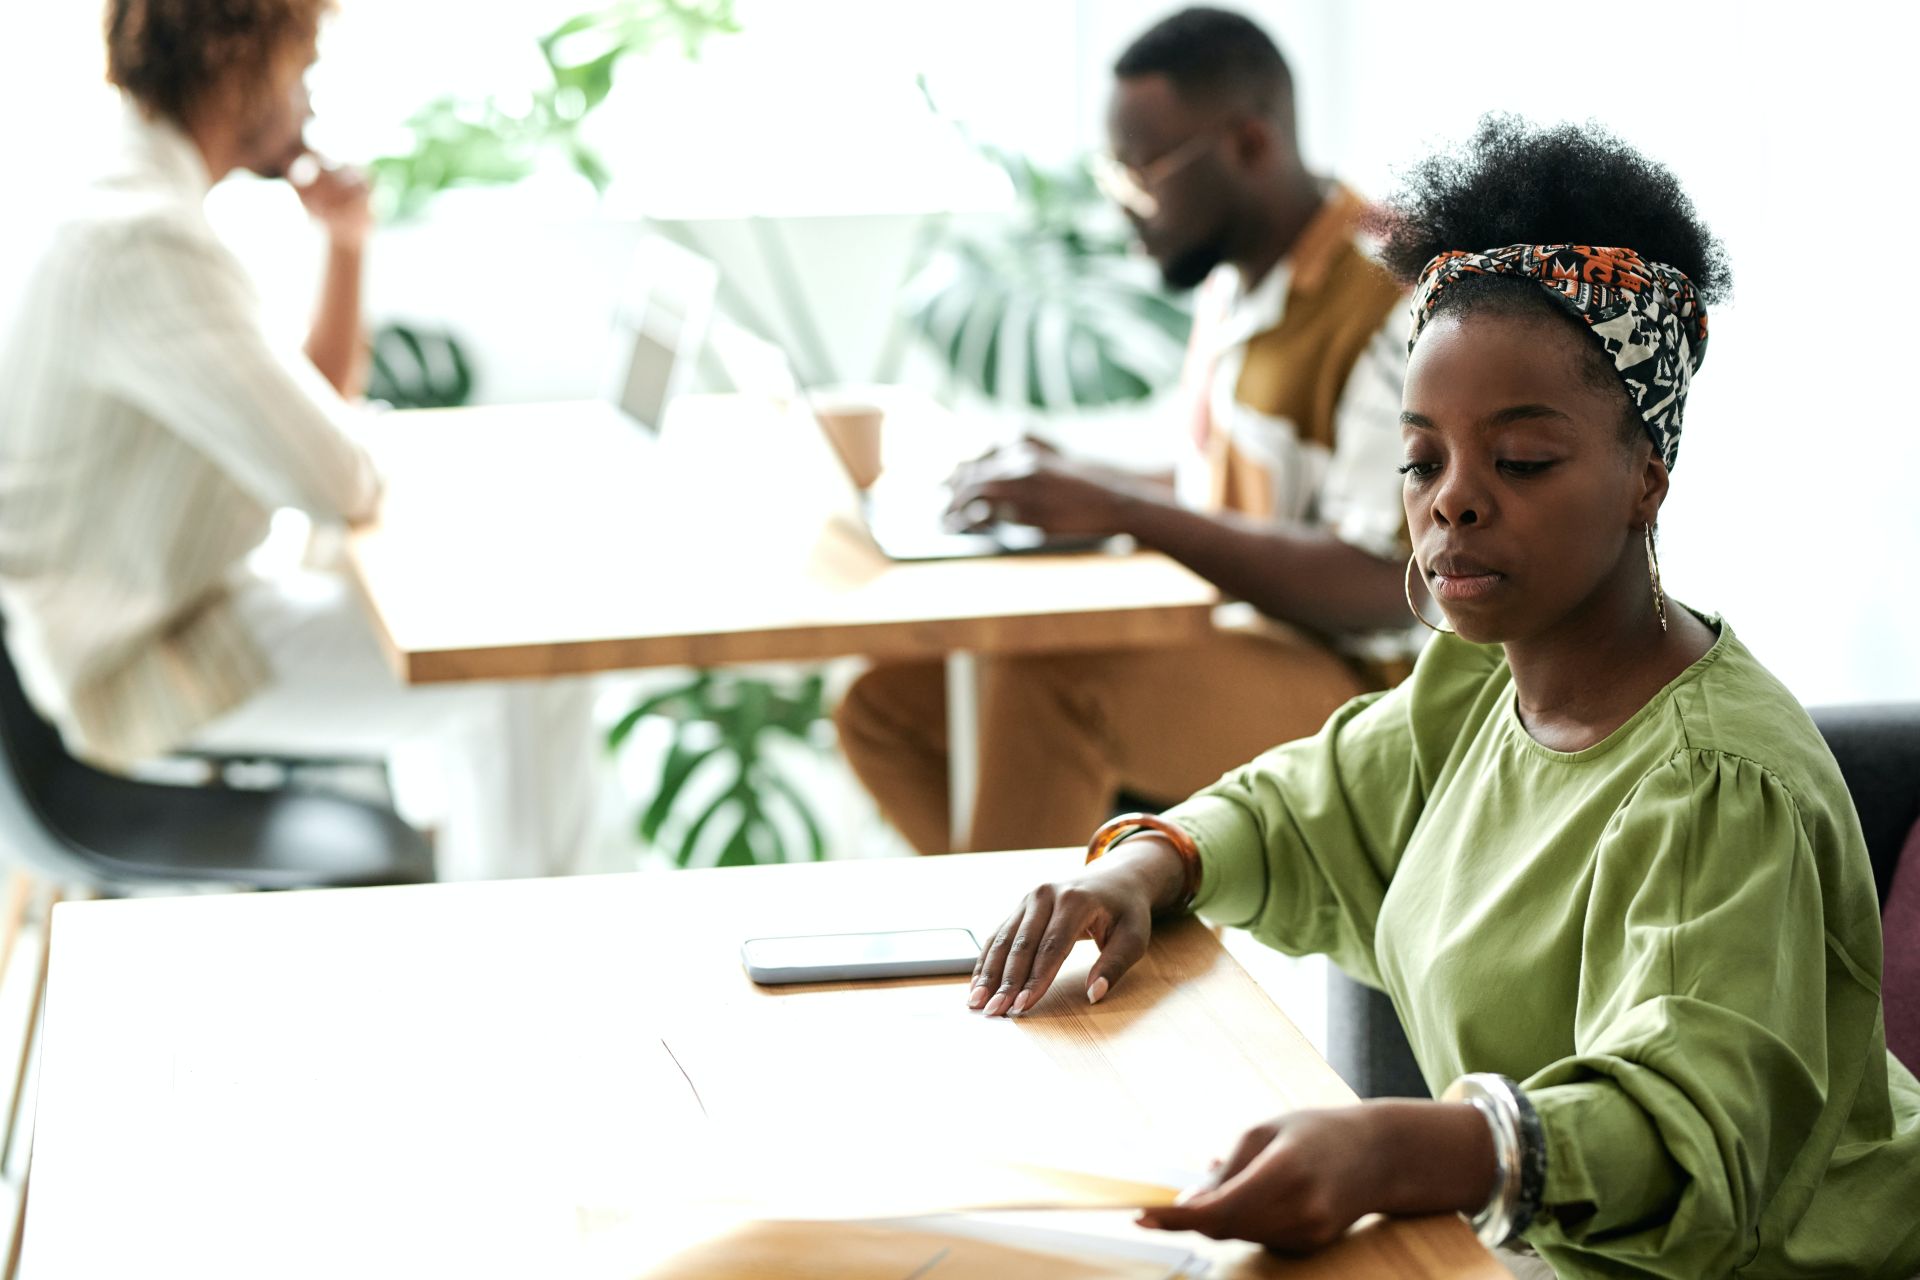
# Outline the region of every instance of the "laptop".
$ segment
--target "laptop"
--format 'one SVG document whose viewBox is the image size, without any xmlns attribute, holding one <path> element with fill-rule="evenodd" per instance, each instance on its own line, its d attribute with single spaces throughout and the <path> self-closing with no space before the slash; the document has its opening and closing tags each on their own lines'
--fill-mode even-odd
<svg viewBox="0 0 1920 1280">
<path fill-rule="evenodd" d="M 657 433 L 663 424 L 668 404 L 689 388 L 712 321 L 719 280 L 717 266 L 712 261 L 661 236 L 647 236 L 637 248 L 616 305 L 611 346 L 604 376 L 604 397 L 642 427 Z"/>
<path fill-rule="evenodd" d="M 948 514 L 952 493 L 945 476 L 918 472 L 884 471 L 866 488 L 858 482 L 859 469 L 843 450 L 821 418 L 816 395 L 798 376 L 784 349 L 731 324 L 716 323 L 708 337 L 717 357 L 738 391 L 796 403 L 829 451 L 856 501 L 859 515 L 871 540 L 884 556 L 897 561 L 945 560 L 1021 554 L 1071 554 L 1127 549 L 1126 538 L 1053 534 L 1034 526 L 995 521 L 977 529 L 958 528 Z"/>
<path fill-rule="evenodd" d="M 994 520 L 978 528 L 956 528 L 948 513 L 953 492 L 946 483 L 914 479 L 892 484 L 885 473 L 860 495 L 861 511 L 868 533 L 883 554 L 895 561 L 923 561 L 1023 554 L 1075 554 L 1108 550 L 1117 539 L 1085 534 L 1054 534 L 1036 526 Z"/>
</svg>

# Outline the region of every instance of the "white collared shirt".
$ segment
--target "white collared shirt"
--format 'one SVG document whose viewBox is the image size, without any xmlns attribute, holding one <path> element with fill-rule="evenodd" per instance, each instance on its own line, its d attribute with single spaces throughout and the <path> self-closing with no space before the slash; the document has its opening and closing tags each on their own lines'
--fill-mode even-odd
<svg viewBox="0 0 1920 1280">
<path fill-rule="evenodd" d="M 1245 289 L 1237 268 L 1222 264 L 1206 281 L 1198 306 L 1222 317 L 1206 336 L 1213 371 L 1206 391 L 1213 430 L 1226 430 L 1236 449 L 1265 470 L 1273 482 L 1273 512 L 1276 519 L 1327 528 L 1343 541 L 1384 558 L 1399 558 L 1404 512 L 1399 466 L 1403 452 L 1399 420 L 1406 361 L 1406 315 L 1395 306 L 1358 356 L 1335 407 L 1333 448 L 1302 439 L 1292 420 L 1260 412 L 1236 399 L 1249 340 L 1280 325 L 1292 280 L 1292 263 L 1283 259 L 1253 289 Z M 1197 507 L 1205 505 L 1212 481 L 1210 460 L 1196 448 L 1184 454 L 1178 477 L 1182 499 Z"/>
<path fill-rule="evenodd" d="M 0 325 L 0 577 L 8 645 L 30 696 L 80 754 L 114 765 L 165 753 L 218 714 L 239 704 L 269 678 L 264 659 L 232 613 L 229 596 L 276 508 L 293 506 L 323 521 L 354 521 L 372 515 L 380 489 L 371 461 L 353 436 L 359 418 L 301 353 L 276 349 L 265 336 L 252 283 L 211 229 L 201 208 L 210 183 L 198 151 L 178 129 L 127 106 L 121 151 L 33 250 L 22 287 Z"/>
<path fill-rule="evenodd" d="M 1274 519 L 1328 529 L 1340 540 L 1385 559 L 1402 560 L 1404 513 L 1400 416 L 1406 363 L 1407 318 L 1402 308 L 1394 306 L 1360 353 L 1335 405 L 1333 448 L 1302 438 L 1295 422 L 1240 403 L 1237 394 L 1249 340 L 1280 325 L 1292 283 L 1293 263 L 1282 259 L 1253 289 L 1245 289 L 1238 269 L 1224 263 L 1208 277 L 1196 302 L 1196 341 L 1204 345 L 1190 354 L 1190 366 L 1211 370 L 1204 390 L 1211 431 L 1225 430 L 1235 450 L 1262 469 L 1271 481 Z M 1427 633 L 1411 620 L 1406 627 L 1339 636 L 1334 647 L 1351 656 L 1374 661 L 1400 661 L 1418 653 Z M 1206 510 L 1213 496 L 1215 460 L 1198 440 L 1189 440 L 1176 467 L 1176 490 L 1183 504 Z M 1216 626 L 1259 633 L 1270 625 L 1249 605 L 1234 602 L 1216 610 Z"/>
</svg>

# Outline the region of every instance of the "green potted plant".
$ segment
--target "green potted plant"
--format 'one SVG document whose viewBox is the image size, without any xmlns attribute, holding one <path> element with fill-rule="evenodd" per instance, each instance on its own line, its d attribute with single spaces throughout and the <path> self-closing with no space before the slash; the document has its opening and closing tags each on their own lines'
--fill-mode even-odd
<svg viewBox="0 0 1920 1280">
<path fill-rule="evenodd" d="M 476 381 L 463 345 L 449 328 L 393 321 L 377 326 L 371 336 L 367 397 L 398 409 L 458 407 L 471 401 Z"/>
<path fill-rule="evenodd" d="M 609 750 L 620 752 L 644 720 L 659 718 L 672 724 L 671 743 L 635 827 L 641 841 L 666 847 L 677 866 L 735 864 L 824 858 L 827 839 L 810 803 L 767 746 L 778 737 L 816 748 L 825 717 L 819 673 L 779 680 L 728 672 L 700 671 L 688 681 L 641 701 L 608 732 Z M 567 19 L 538 40 L 544 79 L 525 97 L 435 98 L 409 118 L 410 147 L 370 162 L 371 175 L 385 217 L 402 220 L 417 215 L 436 194 L 454 187 L 512 184 L 532 175 L 543 159 L 558 154 L 603 193 L 612 178 L 608 164 L 583 140 L 581 125 L 610 94 L 621 61 L 673 41 L 692 57 L 709 37 L 738 31 L 732 0 L 618 0 Z M 464 403 L 473 391 L 474 375 L 461 345 L 449 330 L 389 323 L 375 333 L 370 393 L 399 407 L 436 407 Z"/>
<path fill-rule="evenodd" d="M 822 676 L 816 671 L 781 680 L 720 671 L 699 671 L 689 681 L 650 696 L 631 709 L 607 734 L 608 750 L 619 753 L 643 721 L 660 718 L 671 725 L 670 744 L 654 788 L 637 819 L 636 834 L 642 842 L 665 849 L 677 866 L 732 866 L 768 862 L 820 860 L 826 856 L 826 836 L 809 800 L 768 748 L 780 738 L 818 750 L 825 717 Z"/>
<path fill-rule="evenodd" d="M 601 193 L 612 179 L 607 164 L 581 137 L 581 123 L 604 101 L 613 88 L 617 66 L 627 58 L 676 39 L 688 57 L 695 57 L 708 37 L 737 31 L 732 0 L 620 0 L 573 16 L 538 40 L 544 78 L 525 95 L 464 99 L 446 95 L 428 102 L 406 121 L 413 142 L 406 151 L 372 160 L 369 170 L 385 217 L 402 219 L 417 214 L 432 196 L 453 186 L 512 184 L 531 175 L 544 155 L 559 153 Z"/>
<path fill-rule="evenodd" d="M 375 158 L 367 166 L 384 219 L 404 220 L 418 215 L 433 196 L 454 186 L 509 185 L 532 175 L 544 154 L 560 153 L 602 193 L 612 177 L 606 164 L 581 138 L 581 125 L 611 92 L 620 62 L 674 40 L 693 58 L 708 37 L 737 31 L 732 0 L 618 0 L 570 17 L 537 40 L 544 80 L 523 97 L 434 98 L 407 119 L 412 144 L 405 151 Z M 389 321 L 373 333 L 369 395 L 399 408 L 451 407 L 468 402 L 475 376 L 464 347 L 450 330 Z"/>
<path fill-rule="evenodd" d="M 975 148 L 1006 172 L 1017 201 L 1011 221 L 992 231 L 939 229 L 903 289 L 902 308 L 908 324 L 960 381 L 1001 403 L 1055 413 L 1131 403 L 1148 397 L 1177 378 L 1192 318 L 1186 302 L 1167 293 L 1148 263 L 1130 252 L 1130 230 L 1097 188 L 1085 163 L 1050 170 L 1017 153 L 975 143 Z"/>
</svg>

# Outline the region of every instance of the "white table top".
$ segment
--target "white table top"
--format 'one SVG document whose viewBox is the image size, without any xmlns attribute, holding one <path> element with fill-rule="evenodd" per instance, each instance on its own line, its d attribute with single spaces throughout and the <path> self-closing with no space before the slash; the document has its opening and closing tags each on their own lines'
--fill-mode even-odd
<svg viewBox="0 0 1920 1280">
<path fill-rule="evenodd" d="M 1070 869 L 1079 855 L 1058 851 L 405 888 L 72 903 L 56 909 L 24 1267 L 33 1280 L 164 1274 L 201 1277 L 621 1275 L 620 1240 L 661 1208 L 648 1191 L 701 1156 L 709 1123 L 754 1128 L 769 1152 L 828 1117 L 849 1134 L 922 1135 L 927 1150 L 982 1124 L 1071 1142 L 1097 1112 L 1141 1159 L 1199 1169 L 1247 1125 L 1290 1107 L 1342 1104 L 1352 1094 L 1197 921 L 1169 930 L 1105 1003 L 1084 1004 L 1084 955 L 1029 1017 L 990 1023 L 964 1010 L 960 980 L 762 992 L 739 969 L 738 942 L 753 935 L 965 924 L 983 936 L 1032 882 Z M 1312 1262 L 1283 1266 L 1239 1245 L 1212 1251 L 1240 1275 L 1501 1275 L 1457 1218 L 1373 1226 Z M 1125 1214 L 1092 1214 L 1090 1230 L 1132 1234 Z"/>
<path fill-rule="evenodd" d="M 683 398 L 657 440 L 600 401 L 388 414 L 370 441 L 388 484 L 379 518 L 349 539 L 349 559 L 400 676 L 410 682 L 534 677 L 653 666 L 813 660 L 852 655 L 897 659 L 934 659 L 950 652 L 1032 652 L 1164 645 L 1204 636 L 1218 593 L 1204 580 L 1159 554 L 995 557 L 965 561 L 894 563 L 881 556 L 850 516 L 853 495 L 817 428 L 788 411 L 740 396 Z M 949 420 L 932 403 L 906 398 L 888 428 L 937 434 Z"/>
</svg>

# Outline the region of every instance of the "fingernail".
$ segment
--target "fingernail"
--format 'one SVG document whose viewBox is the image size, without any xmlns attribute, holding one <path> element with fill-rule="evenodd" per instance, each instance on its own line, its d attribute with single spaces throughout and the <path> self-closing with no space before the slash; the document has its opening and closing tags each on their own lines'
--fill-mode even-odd
<svg viewBox="0 0 1920 1280">
<path fill-rule="evenodd" d="M 1033 993 L 1023 989 L 1016 997 L 1012 1004 L 1011 1013 L 1017 1016 L 1033 1003 Z"/>
<path fill-rule="evenodd" d="M 1095 979 L 1088 989 L 1088 1000 L 1090 1004 L 1098 1004 L 1109 991 L 1109 981 L 1104 976 Z"/>
<path fill-rule="evenodd" d="M 999 1015 L 1011 998 L 1009 993 L 1002 991 L 994 995 L 983 1010 L 985 1016 L 991 1017 Z"/>
<path fill-rule="evenodd" d="M 969 994 L 968 1007 L 974 1010 L 980 1009 L 986 1002 L 990 993 L 990 988 L 983 984 L 973 988 Z"/>
</svg>

